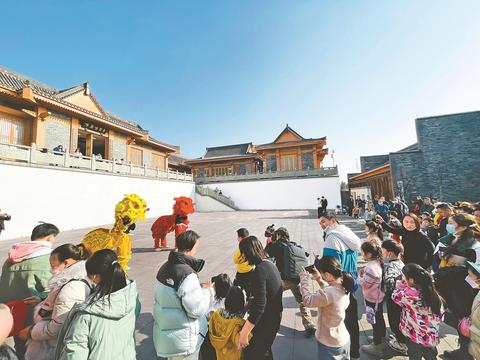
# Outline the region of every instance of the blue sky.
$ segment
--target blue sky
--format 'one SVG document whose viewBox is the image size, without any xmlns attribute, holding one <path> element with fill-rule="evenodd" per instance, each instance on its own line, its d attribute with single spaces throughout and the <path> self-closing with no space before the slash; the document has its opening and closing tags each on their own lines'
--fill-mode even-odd
<svg viewBox="0 0 480 360">
<path fill-rule="evenodd" d="M 96 96 L 107 110 L 136 121 L 161 140 L 181 146 L 183 154 L 190 157 L 202 156 L 205 147 L 253 141 L 258 144 L 272 141 L 287 123 L 305 137 L 327 137 L 342 175 L 356 171 L 359 156 L 379 154 L 400 149 L 416 141 L 414 119 L 418 117 L 480 109 L 480 1 L 247 1 L 57 1 L 9 2 L 2 4 L 0 61 L 2 65 L 58 88 L 64 88 L 89 81 Z M 329 157 L 324 165 L 332 165 Z"/>
</svg>

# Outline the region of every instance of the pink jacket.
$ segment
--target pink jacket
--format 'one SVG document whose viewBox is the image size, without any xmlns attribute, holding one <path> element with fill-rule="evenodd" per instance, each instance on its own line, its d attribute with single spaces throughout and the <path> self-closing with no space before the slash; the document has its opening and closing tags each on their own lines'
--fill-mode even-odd
<svg viewBox="0 0 480 360">
<path fill-rule="evenodd" d="M 381 286 L 382 280 L 383 270 L 380 263 L 376 260 L 371 260 L 373 261 L 368 261 L 366 265 L 358 279 L 358 283 L 362 288 L 362 292 L 364 297 L 367 302 L 375 303 L 383 301 L 385 295 L 383 291 Z"/>
<path fill-rule="evenodd" d="M 31 241 L 14 244 L 8 253 L 8 260 L 11 264 L 15 264 L 24 261 L 24 260 L 44 255 L 50 254 L 52 250 L 52 245 L 49 241 L 38 240 L 36 241 Z"/>
</svg>

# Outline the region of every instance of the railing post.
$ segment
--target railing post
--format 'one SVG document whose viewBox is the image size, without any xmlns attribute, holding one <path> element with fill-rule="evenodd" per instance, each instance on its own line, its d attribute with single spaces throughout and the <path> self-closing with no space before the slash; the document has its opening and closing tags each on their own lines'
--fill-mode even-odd
<svg viewBox="0 0 480 360">
<path fill-rule="evenodd" d="M 115 173 L 116 161 L 114 157 L 112 160 L 112 173 Z"/>
<path fill-rule="evenodd" d="M 133 175 L 133 166 L 131 162 L 129 164 L 129 174 L 132 175 Z"/>
<path fill-rule="evenodd" d="M 35 159 L 36 145 L 35 143 L 32 143 L 30 148 L 29 151 L 29 157 L 28 162 L 31 163 L 35 163 Z"/>
<path fill-rule="evenodd" d="M 144 167 L 143 171 L 145 178 L 147 175 L 147 167 L 145 163 L 144 162 L 143 168 Z"/>
<path fill-rule="evenodd" d="M 63 155 L 64 155 L 64 164 L 63 164 L 66 169 L 69 165 L 69 154 L 67 150 Z"/>
<path fill-rule="evenodd" d="M 95 170 L 96 168 L 95 160 L 95 156 L 96 155 L 92 154 L 91 159 L 91 170 Z"/>
<path fill-rule="evenodd" d="M 178 180 L 179 178 L 178 174 L 179 176 L 179 173 L 177 169 L 176 171 L 176 175 L 175 179 Z"/>
</svg>

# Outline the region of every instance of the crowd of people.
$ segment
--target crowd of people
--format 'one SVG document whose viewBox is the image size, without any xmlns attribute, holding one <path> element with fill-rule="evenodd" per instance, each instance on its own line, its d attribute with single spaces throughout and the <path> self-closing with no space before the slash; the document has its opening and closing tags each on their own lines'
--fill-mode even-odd
<svg viewBox="0 0 480 360">
<path fill-rule="evenodd" d="M 306 337 L 315 337 L 318 359 L 359 359 L 361 351 L 377 358 L 384 358 L 386 346 L 413 359 L 436 359 L 440 336 L 440 323 L 444 322 L 458 330 L 459 349 L 443 353 L 446 359 L 480 359 L 480 246 L 480 204 L 458 204 L 434 203 L 424 198 L 411 212 L 396 200 L 391 207 L 380 197 L 371 219 L 365 222 L 366 238 L 361 240 L 348 226 L 339 223 L 335 215 L 325 211 L 319 214 L 319 224 L 323 231 L 323 254 L 309 261 L 310 254 L 291 239 L 287 228 L 270 225 L 265 232 L 265 244 L 245 228 L 238 229 L 235 235 L 236 249 L 230 264 L 237 272 L 232 280 L 227 273 L 218 274 L 202 284 L 198 275 L 206 263 L 195 256 L 202 242 L 200 235 L 190 229 L 176 238 L 176 247 L 158 270 L 154 289 L 153 340 L 157 356 L 169 359 L 273 359 L 272 345 L 280 328 L 283 310 L 282 297 L 284 291 L 290 291 L 298 304 Z M 86 259 L 75 244 L 54 245 L 59 229 L 53 224 L 41 223 L 33 229 L 30 241 L 13 244 L 3 265 L 0 282 L 0 309 L 0 359 L 135 359 L 135 322 L 141 308 L 134 280 L 129 279 L 119 264 L 114 250 L 99 250 Z M 373 331 L 368 344 L 359 346 L 359 298 L 364 300 L 367 320 Z M 310 308 L 317 308 L 317 321 L 312 320 Z M 385 307 L 391 332 L 388 336 L 384 313 Z M 359 256 L 365 260 L 359 268 Z"/>
</svg>

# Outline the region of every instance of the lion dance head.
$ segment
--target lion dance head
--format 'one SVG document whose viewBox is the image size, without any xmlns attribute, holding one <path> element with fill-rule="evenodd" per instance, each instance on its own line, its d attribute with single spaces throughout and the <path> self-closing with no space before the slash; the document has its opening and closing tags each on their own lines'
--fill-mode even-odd
<svg viewBox="0 0 480 360">
<path fill-rule="evenodd" d="M 136 225 L 135 224 L 138 220 L 145 221 L 145 215 L 148 210 L 146 201 L 137 195 L 135 194 L 126 194 L 123 200 L 118 203 L 115 208 L 115 223 L 123 225 L 124 232 L 128 234 L 129 232 L 134 230 Z"/>
<path fill-rule="evenodd" d="M 195 212 L 194 204 L 192 199 L 188 197 L 180 196 L 182 197 L 178 197 L 174 198 L 175 203 L 173 207 L 174 214 L 182 216 L 187 216 Z"/>
</svg>

